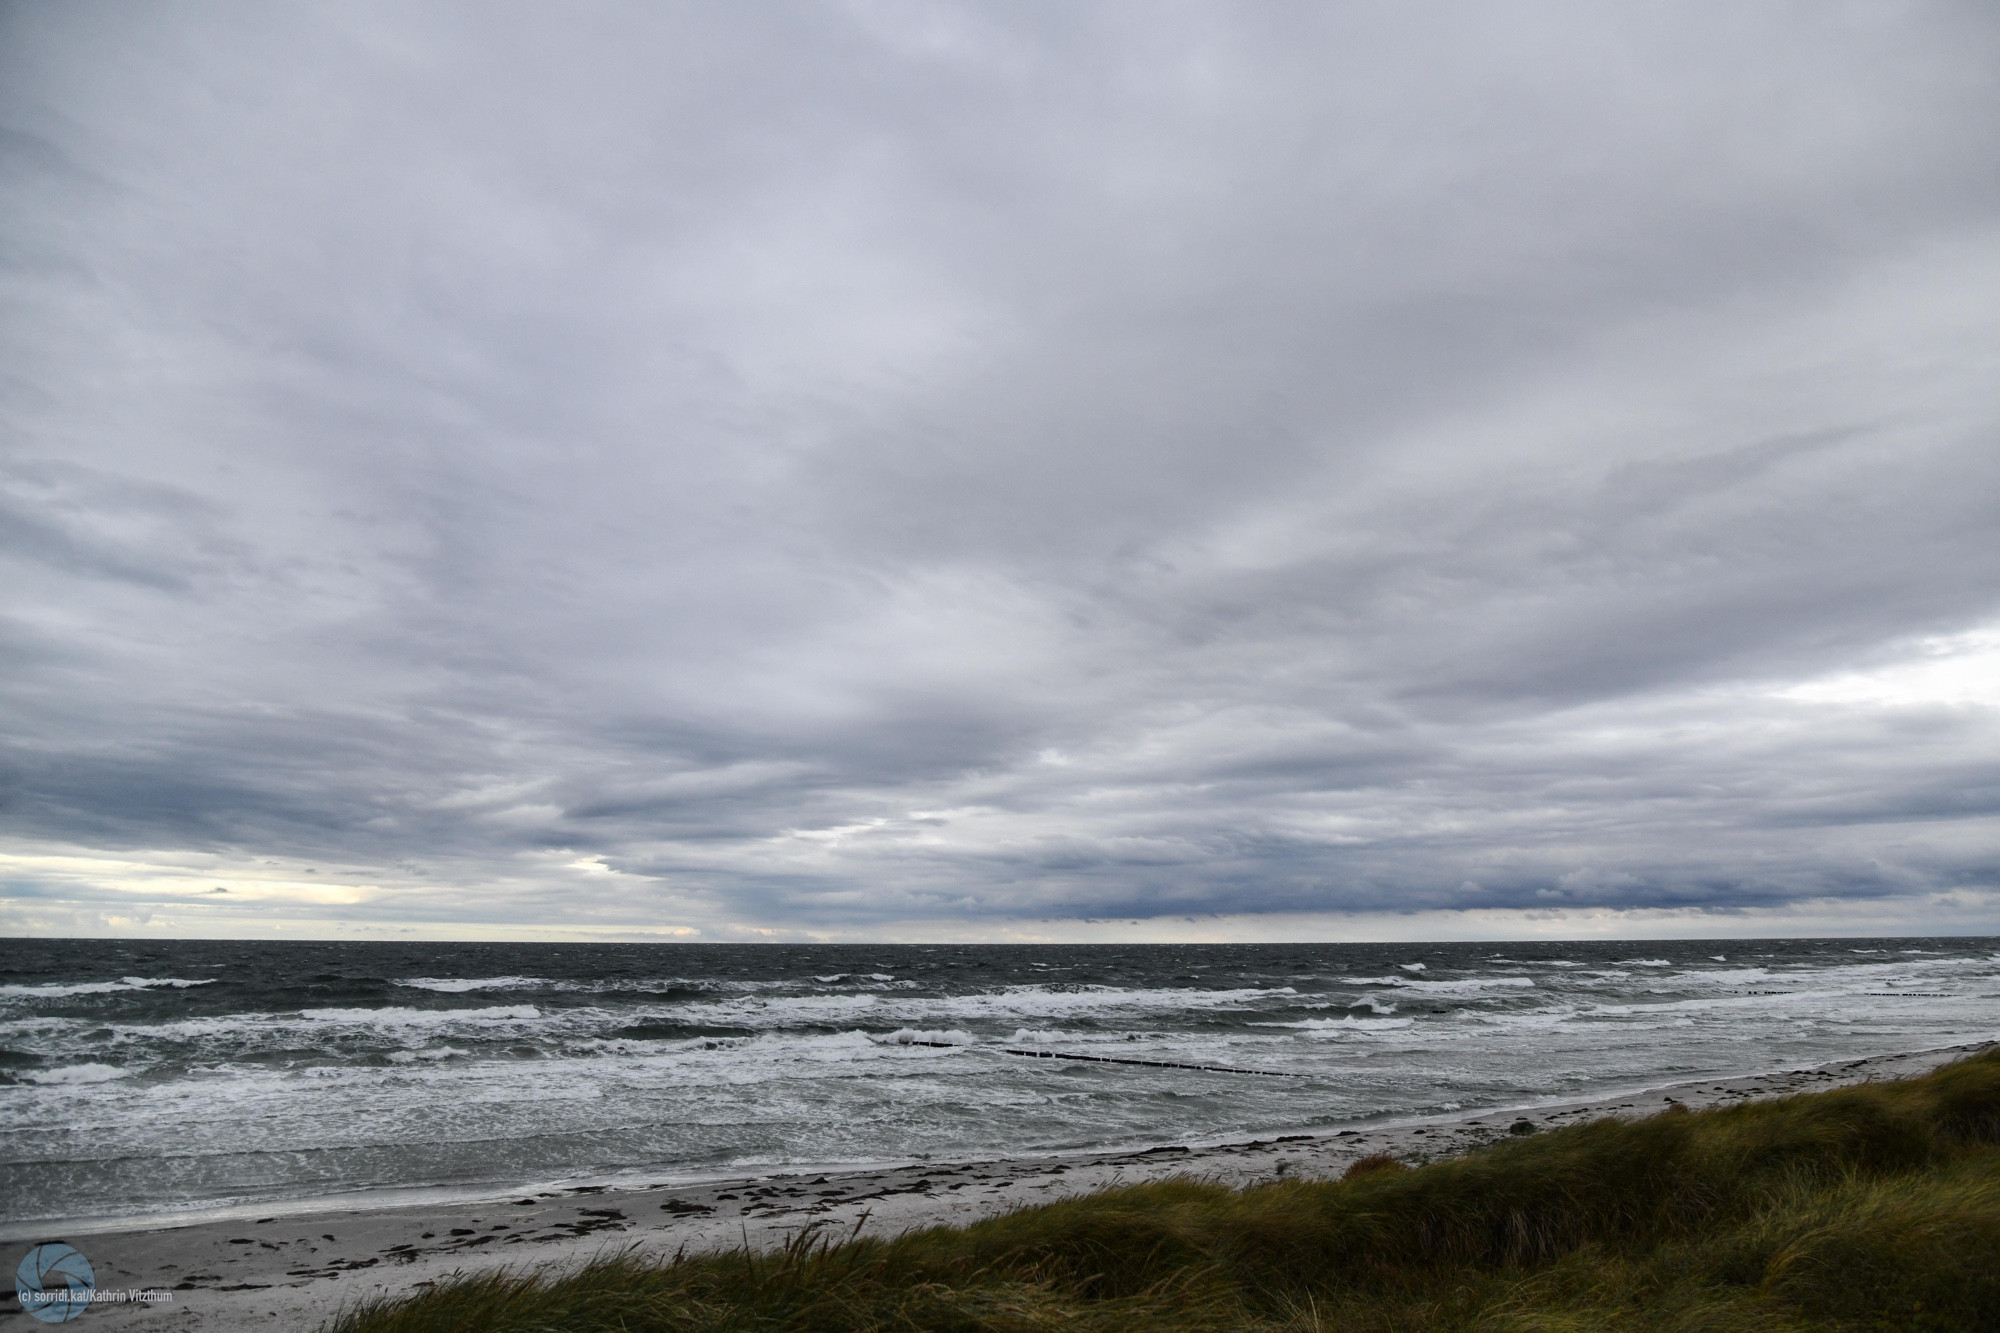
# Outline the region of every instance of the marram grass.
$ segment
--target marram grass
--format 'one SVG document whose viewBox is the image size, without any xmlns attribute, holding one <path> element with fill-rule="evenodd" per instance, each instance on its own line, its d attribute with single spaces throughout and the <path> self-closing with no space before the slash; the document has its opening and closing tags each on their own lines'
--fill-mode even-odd
<svg viewBox="0 0 2000 1333">
<path fill-rule="evenodd" d="M 556 1279 L 489 1273 L 346 1313 L 330 1333 L 677 1333 L 797 1330 L 1105 1331 L 1244 1330 L 1278 1333 L 1458 1330 L 1582 1333 L 1619 1329 L 1775 1333 L 1803 1330 L 2000 1330 L 2000 1049 L 1916 1078 L 1630 1122 L 1603 1120 L 1542 1133 L 1410 1170 L 1379 1162 L 1338 1182 L 1288 1182 L 1236 1190 L 1188 1179 L 1129 1187 L 885 1241 L 805 1237 L 782 1252 L 704 1254 L 661 1263 L 618 1257 Z"/>
</svg>

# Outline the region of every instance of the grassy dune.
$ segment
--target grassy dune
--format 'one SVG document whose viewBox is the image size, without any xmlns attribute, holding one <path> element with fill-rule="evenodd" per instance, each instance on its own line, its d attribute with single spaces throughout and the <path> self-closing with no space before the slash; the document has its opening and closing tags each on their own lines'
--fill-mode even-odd
<svg viewBox="0 0 2000 1333">
<path fill-rule="evenodd" d="M 779 1254 L 708 1254 L 660 1264 L 616 1259 L 554 1281 L 490 1274 L 355 1312 L 333 1324 L 334 1333 L 806 1330 L 1341 1330 L 1597 1330 L 2000 1329 L 2000 1050 L 1912 1079 L 1698 1112 L 1672 1111 L 1639 1122 L 1599 1121 L 1534 1135 L 1412 1170 L 1388 1162 L 1367 1163 L 1340 1182 L 1287 1182 L 1236 1191 L 1188 1179 L 1128 1188 L 1029 1209 L 961 1229 L 937 1228 L 888 1241 L 808 1238 Z"/>
</svg>

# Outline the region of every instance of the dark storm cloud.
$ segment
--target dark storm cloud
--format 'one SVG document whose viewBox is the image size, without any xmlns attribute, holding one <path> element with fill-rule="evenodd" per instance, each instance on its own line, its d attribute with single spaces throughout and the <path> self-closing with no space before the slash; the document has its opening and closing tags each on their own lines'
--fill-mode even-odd
<svg viewBox="0 0 2000 1333">
<path fill-rule="evenodd" d="M 748 8 L 22 4 L 0 9 L 0 418 L 1 802 L 15 898 L 165 903 L 180 890 L 92 887 L 87 859 L 340 867 L 383 890 L 353 903 L 272 888 L 265 907 L 371 920 L 866 928 L 911 921 L 1287 912 L 1691 907 L 1720 912 L 1996 888 L 2000 692 L 1976 685 L 2000 607 L 2000 25 L 1985 6 L 1487 7 L 855 4 Z"/>
</svg>

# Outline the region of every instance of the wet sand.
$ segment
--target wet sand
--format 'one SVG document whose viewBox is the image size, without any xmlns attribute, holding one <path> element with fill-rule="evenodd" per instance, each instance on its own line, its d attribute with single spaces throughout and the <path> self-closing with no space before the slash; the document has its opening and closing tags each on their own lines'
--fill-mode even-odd
<svg viewBox="0 0 2000 1333">
<path fill-rule="evenodd" d="M 99 1304 L 85 1316 L 92 1330 L 313 1329 L 344 1307 L 386 1295 L 407 1294 L 460 1272 L 575 1266 L 599 1254 L 629 1249 L 648 1256 L 733 1246 L 779 1246 L 807 1226 L 879 1237 L 939 1224 L 962 1224 L 1021 1207 L 1119 1185 L 1185 1174 L 1238 1187 L 1282 1178 L 1336 1178 L 1356 1159 L 1384 1152 L 1410 1162 L 1432 1160 L 1505 1137 L 1521 1118 L 1541 1129 L 1608 1115 L 1643 1117 L 1676 1102 L 1695 1108 L 1917 1074 L 1989 1046 L 1989 1042 L 1910 1054 L 1873 1057 L 1814 1068 L 1669 1085 L 1588 1100 L 1454 1116 L 1142 1151 L 943 1164 L 925 1163 L 868 1171 L 781 1173 L 729 1181 L 630 1188 L 590 1185 L 461 1202 L 283 1213 L 254 1219 L 134 1228 L 0 1224 L 0 1243 L 9 1265 L 30 1242 L 61 1238 L 77 1246 L 93 1262 L 100 1291 L 163 1289 L 172 1299 L 153 1304 Z M 39 1327 L 9 1298 L 5 1327 Z"/>
</svg>

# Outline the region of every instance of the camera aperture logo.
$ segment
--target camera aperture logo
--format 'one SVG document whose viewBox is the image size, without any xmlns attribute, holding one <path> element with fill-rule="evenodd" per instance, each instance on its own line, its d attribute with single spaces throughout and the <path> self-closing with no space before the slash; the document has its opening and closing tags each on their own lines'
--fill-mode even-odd
<svg viewBox="0 0 2000 1333">
<path fill-rule="evenodd" d="M 35 1245 L 21 1261 L 17 1269 L 17 1295 L 25 1311 L 38 1320 L 49 1323 L 66 1322 L 76 1318 L 88 1308 L 95 1291 L 95 1275 L 92 1266 L 81 1252 L 60 1241 Z"/>
<path fill-rule="evenodd" d="M 133 1302 L 160 1303 L 173 1301 L 172 1292 L 164 1289 L 101 1290 L 96 1286 L 94 1268 L 79 1250 L 63 1242 L 46 1242 L 32 1247 L 17 1265 L 16 1294 L 25 1312 L 41 1322 L 60 1323 L 76 1319 L 94 1303 Z"/>
</svg>

